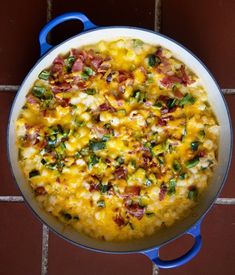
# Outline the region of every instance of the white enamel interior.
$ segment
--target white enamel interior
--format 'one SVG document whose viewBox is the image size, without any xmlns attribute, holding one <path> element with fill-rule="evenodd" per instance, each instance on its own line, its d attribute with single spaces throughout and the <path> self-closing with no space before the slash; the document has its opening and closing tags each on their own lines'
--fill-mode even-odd
<svg viewBox="0 0 235 275">
<path fill-rule="evenodd" d="M 232 144 L 232 131 L 228 111 L 222 96 L 216 84 L 206 69 L 197 59 L 181 46 L 166 38 L 155 33 L 139 29 L 123 27 L 117 27 L 113 28 L 102 28 L 90 31 L 76 36 L 68 40 L 56 47 L 44 56 L 32 69 L 25 79 L 20 88 L 13 104 L 9 122 L 8 145 L 9 158 L 16 181 L 26 200 L 34 211 L 43 221 L 57 232 L 68 239 L 78 244 L 94 249 L 116 252 L 130 252 L 147 249 L 161 245 L 186 231 L 203 215 L 215 199 L 225 177 L 229 165 L 230 155 L 230 151 Z M 156 45 L 160 45 L 172 51 L 175 57 L 182 61 L 201 78 L 202 83 L 208 93 L 210 103 L 212 107 L 220 125 L 220 137 L 218 167 L 215 173 L 207 193 L 201 201 L 200 205 L 195 209 L 191 216 L 170 228 L 145 239 L 121 243 L 99 241 L 83 235 L 69 228 L 64 229 L 63 225 L 59 221 L 43 211 L 36 202 L 29 185 L 25 180 L 18 165 L 15 129 L 15 123 L 21 109 L 25 102 L 25 96 L 42 70 L 50 65 L 58 54 L 67 53 L 69 49 L 95 43 L 101 40 L 113 40 L 121 37 L 136 38 L 143 40 L 144 42 Z"/>
</svg>

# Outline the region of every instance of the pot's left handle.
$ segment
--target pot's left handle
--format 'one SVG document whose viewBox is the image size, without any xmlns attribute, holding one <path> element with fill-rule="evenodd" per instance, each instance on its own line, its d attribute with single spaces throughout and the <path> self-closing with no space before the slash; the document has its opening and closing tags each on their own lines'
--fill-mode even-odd
<svg viewBox="0 0 235 275">
<path fill-rule="evenodd" d="M 159 256 L 159 247 L 148 251 L 144 251 L 143 253 L 147 256 L 160 268 L 166 269 L 178 267 L 185 264 L 191 260 L 197 255 L 201 248 L 202 242 L 201 236 L 200 233 L 200 227 L 201 221 L 198 222 L 198 223 L 185 233 L 193 236 L 195 240 L 193 247 L 185 254 L 177 259 L 171 260 L 165 261 L 167 260 L 162 260 Z"/>
<path fill-rule="evenodd" d="M 44 26 L 40 32 L 39 36 L 40 50 L 41 56 L 47 52 L 47 51 L 53 47 L 53 46 L 48 43 L 47 42 L 47 36 L 50 31 L 55 27 L 61 23 L 66 21 L 73 20 L 78 20 L 82 22 L 84 27 L 84 31 L 91 29 L 98 27 L 97 26 L 91 22 L 85 14 L 78 12 L 69 12 L 71 13 L 66 13 L 59 16 L 55 18 L 49 22 Z"/>
</svg>

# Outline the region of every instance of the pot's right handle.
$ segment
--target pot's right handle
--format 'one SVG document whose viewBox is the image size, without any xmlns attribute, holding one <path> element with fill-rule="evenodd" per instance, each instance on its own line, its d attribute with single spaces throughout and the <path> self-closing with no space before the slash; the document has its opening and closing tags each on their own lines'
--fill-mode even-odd
<svg viewBox="0 0 235 275">
<path fill-rule="evenodd" d="M 66 21 L 73 20 L 78 20 L 82 22 L 84 27 L 84 31 L 91 29 L 98 27 L 97 26 L 91 22 L 85 14 L 78 12 L 69 12 L 71 13 L 66 13 L 59 16 L 55 18 L 46 24 L 42 29 L 39 35 L 39 39 L 41 56 L 47 52 L 47 51 L 53 47 L 53 46 L 48 43 L 47 42 L 47 36 L 50 31 L 55 27 L 61 23 Z"/>
<path fill-rule="evenodd" d="M 187 253 L 180 257 L 176 259 L 167 261 L 160 259 L 159 254 L 159 248 L 154 249 L 147 251 L 146 251 L 142 254 L 144 254 L 150 258 L 159 268 L 165 268 L 163 269 L 169 268 L 173 268 L 178 267 L 185 264 L 191 260 L 198 254 L 200 250 L 202 245 L 202 241 L 200 231 L 200 227 L 201 221 L 194 226 L 189 230 L 185 233 L 191 235 L 194 237 L 195 241 L 193 246 Z"/>
</svg>

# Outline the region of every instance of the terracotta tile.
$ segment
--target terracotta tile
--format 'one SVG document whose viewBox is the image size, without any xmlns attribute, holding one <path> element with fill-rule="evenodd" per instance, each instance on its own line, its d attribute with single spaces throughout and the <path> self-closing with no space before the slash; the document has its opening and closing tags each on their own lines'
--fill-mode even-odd
<svg viewBox="0 0 235 275">
<path fill-rule="evenodd" d="M 0 203 L 0 210 L 1 214 L 0 225 L 0 256 L 1 260 L 0 269 L 0 274 L 9 275 L 17 274 L 18 275 L 28 275 L 32 274 L 37 275 L 41 274 L 41 245 L 42 241 L 41 239 L 42 233 L 41 231 L 42 227 L 26 206 L 22 203 Z"/>
<path fill-rule="evenodd" d="M 6 136 L 7 133 L 8 119 L 9 114 L 12 103 L 15 96 L 15 92 L 2 92 L 0 91 L 1 100 L 0 101 L 0 117 L 1 121 L 0 126 L 0 153 L 1 151 L 0 158 L 1 167 L 0 172 L 1 181 L 0 188 L 0 196 L 7 195 L 19 195 L 20 193 L 17 188 L 10 170 L 10 168 L 7 157 Z"/>
<path fill-rule="evenodd" d="M 162 3 L 162 19 L 161 32 L 175 39 L 193 51 L 209 68 L 214 74 L 221 86 L 225 88 L 234 88 L 235 84 L 235 72 L 234 68 L 235 56 L 235 40 L 234 29 L 235 19 L 234 15 L 235 5 L 235 1 L 217 0 L 216 1 L 212 0 L 205 1 L 201 0 L 197 1 L 177 0 L 164 0 Z"/>
<path fill-rule="evenodd" d="M 84 1 L 77 1 L 69 0 L 65 1 L 61 0 L 53 1 L 53 17 L 66 12 L 73 11 L 77 11 L 85 13 L 96 25 L 103 26 L 122 25 L 126 25 L 142 27 L 150 29 L 154 29 L 154 9 L 155 1 L 153 0 L 146 1 L 136 0 L 133 4 L 133 1 L 129 0 L 130 1 L 122 0 L 121 1 L 115 0 L 106 0 L 102 1 L 102 5 L 99 1 L 92 0 Z M 53 41 L 55 44 L 67 38 L 80 32 L 81 28 L 81 24 L 73 22 L 71 23 L 65 23 L 57 28 L 53 33 Z"/>
<path fill-rule="evenodd" d="M 46 1 L 36 0 L 34 1 L 26 0 L 14 1 L 14 3 L 10 1 L 1 1 L 0 16 L 0 27 L 1 39 L 0 58 L 1 62 L 0 73 L 0 84 L 17 84 L 21 82 L 26 74 L 34 64 L 39 57 L 39 53 L 38 34 L 40 30 L 46 22 Z"/>
<path fill-rule="evenodd" d="M 75 274 L 90 275 L 121 275 L 151 275 L 152 266 L 151 262 L 148 258 L 143 255 L 138 254 L 124 255 L 118 255 L 104 254 L 92 252 L 75 246 L 71 244 L 54 234 L 55 233 L 50 232 L 49 241 L 49 264 L 48 275 L 71 275 Z"/>
<path fill-rule="evenodd" d="M 224 197 L 233 198 L 235 197 L 235 190 L 234 186 L 235 180 L 234 182 L 235 176 L 235 161 L 234 146 L 233 148 L 233 156 L 231 166 L 229 172 L 228 177 L 222 192 L 220 195 L 220 197 Z M 226 101 L 227 101 L 230 112 L 231 118 L 232 119 L 233 131 L 233 132 L 235 136 L 234 130 L 235 132 L 235 95 L 226 95 Z"/>
<path fill-rule="evenodd" d="M 202 231 L 203 245 L 201 250 L 197 256 L 190 262 L 185 265 L 173 270 L 160 270 L 161 275 L 169 275 L 173 274 L 177 275 L 199 275 L 197 274 L 206 275 L 224 274 L 229 275 L 235 274 L 234 256 L 235 252 L 235 237 L 234 233 L 235 221 L 235 205 L 227 206 L 219 206 L 217 205 L 211 210 L 205 218 L 202 224 Z M 161 250 L 162 257 L 166 259 L 172 259 L 181 255 L 185 251 L 185 247 L 190 247 L 193 241 L 182 239 L 172 243 Z"/>
</svg>

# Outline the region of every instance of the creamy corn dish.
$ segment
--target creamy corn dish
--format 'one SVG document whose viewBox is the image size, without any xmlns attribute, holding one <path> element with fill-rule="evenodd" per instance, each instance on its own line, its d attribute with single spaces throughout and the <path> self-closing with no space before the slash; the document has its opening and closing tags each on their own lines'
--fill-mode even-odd
<svg viewBox="0 0 235 275">
<path fill-rule="evenodd" d="M 16 122 L 16 127 L 19 165 L 40 206 L 67 226 L 71 226 L 77 230 L 95 238 L 110 241 L 122 241 L 144 237 L 172 225 L 177 221 L 187 216 L 198 201 L 201 194 L 205 192 L 217 161 L 217 150 L 219 134 L 219 126 L 208 101 L 208 96 L 199 79 L 187 66 L 173 56 L 169 50 L 157 45 L 149 45 L 138 39 L 122 38 L 111 42 L 104 41 L 69 51 L 56 57 L 52 65 L 42 71 L 27 94 L 25 102 Z"/>
</svg>

